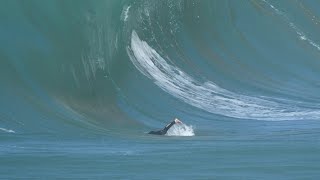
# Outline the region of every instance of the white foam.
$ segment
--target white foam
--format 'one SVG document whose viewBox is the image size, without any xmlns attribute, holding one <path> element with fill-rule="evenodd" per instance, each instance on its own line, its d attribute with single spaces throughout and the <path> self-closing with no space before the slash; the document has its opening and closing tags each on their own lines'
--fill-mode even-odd
<svg viewBox="0 0 320 180">
<path fill-rule="evenodd" d="M 1 130 L 8 133 L 15 133 L 15 131 L 9 129 L 1 128 L 0 129 Z"/>
<path fill-rule="evenodd" d="M 166 135 L 169 136 L 195 136 L 194 131 L 192 126 L 190 126 L 183 124 L 177 124 L 173 125 L 167 132 Z"/>
<path fill-rule="evenodd" d="M 298 107 L 299 101 L 295 104 L 292 102 L 288 103 L 285 99 L 281 102 L 272 101 L 272 98 L 252 97 L 239 94 L 229 91 L 220 87 L 214 83 L 209 81 L 204 83 L 197 81 L 177 67 L 168 64 L 165 59 L 160 56 L 157 52 L 144 41 L 140 39 L 137 33 L 133 30 L 131 38 L 131 47 L 127 47 L 127 52 L 134 66 L 144 75 L 153 80 L 156 85 L 166 92 L 186 103 L 211 113 L 237 118 L 245 119 L 268 120 L 272 121 L 281 120 L 320 119 L 320 109 L 310 109 Z"/>
<path fill-rule="evenodd" d="M 320 51 L 320 45 L 319 45 L 313 41 L 308 37 L 307 37 L 305 33 L 292 22 L 291 21 L 289 17 L 282 11 L 278 9 L 273 5 L 269 2 L 265 0 L 261 0 L 271 7 L 272 10 L 278 15 L 294 30 L 298 36 L 300 40 L 305 41 L 315 48 Z"/>
<path fill-rule="evenodd" d="M 123 22 L 127 21 L 127 20 L 129 16 L 128 14 L 131 7 L 132 6 L 125 6 L 123 9 L 121 16 L 121 20 L 125 21 Z"/>
</svg>

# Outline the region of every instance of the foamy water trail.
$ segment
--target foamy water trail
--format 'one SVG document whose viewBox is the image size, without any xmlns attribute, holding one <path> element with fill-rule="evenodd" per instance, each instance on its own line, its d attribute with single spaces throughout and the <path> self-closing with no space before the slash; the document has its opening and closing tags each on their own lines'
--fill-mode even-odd
<svg viewBox="0 0 320 180">
<path fill-rule="evenodd" d="M 169 136 L 195 136 L 194 130 L 192 126 L 189 126 L 185 124 L 176 124 L 174 125 L 168 130 L 166 135 Z"/>
<path fill-rule="evenodd" d="M 9 129 L 1 128 L 0 129 L 0 130 L 8 133 L 15 133 L 15 131 Z"/>
</svg>

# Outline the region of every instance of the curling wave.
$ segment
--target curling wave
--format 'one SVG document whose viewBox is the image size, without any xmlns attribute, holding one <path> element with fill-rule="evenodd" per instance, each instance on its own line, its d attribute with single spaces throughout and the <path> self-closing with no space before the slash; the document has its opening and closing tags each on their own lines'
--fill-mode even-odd
<svg viewBox="0 0 320 180">
<path fill-rule="evenodd" d="M 267 0 L 241 1 L 182 1 L 158 1 L 154 0 L 128 1 L 109 0 L 111 1 L 65 1 L 61 2 L 51 1 L 1 1 L 0 11 L 5 20 L 1 22 L 0 35 L 1 44 L 0 59 L 0 119 L 2 132 L 8 132 L 12 129 L 16 132 L 70 133 L 91 131 L 99 133 L 107 132 L 119 134 L 135 132 L 144 128 L 160 127 L 174 117 L 178 117 L 188 124 L 209 123 L 219 119 L 280 121 L 285 120 L 318 120 L 320 115 L 320 93 L 319 71 L 320 39 L 319 35 L 320 15 L 316 7 L 320 7 L 318 1 L 297 1 L 291 2 Z"/>
</svg>

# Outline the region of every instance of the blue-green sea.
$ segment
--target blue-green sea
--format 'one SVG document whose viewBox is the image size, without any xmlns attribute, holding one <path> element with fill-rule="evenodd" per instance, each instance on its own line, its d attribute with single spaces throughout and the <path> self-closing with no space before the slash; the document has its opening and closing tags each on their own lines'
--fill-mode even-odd
<svg viewBox="0 0 320 180">
<path fill-rule="evenodd" d="M 320 1 L 311 0 L 133 0 L 0 0 L 0 179 L 228 179 L 320 179 Z M 179 118 L 185 124 L 173 126 L 165 136 L 150 135 L 146 132 L 162 128 L 175 118 Z"/>
</svg>

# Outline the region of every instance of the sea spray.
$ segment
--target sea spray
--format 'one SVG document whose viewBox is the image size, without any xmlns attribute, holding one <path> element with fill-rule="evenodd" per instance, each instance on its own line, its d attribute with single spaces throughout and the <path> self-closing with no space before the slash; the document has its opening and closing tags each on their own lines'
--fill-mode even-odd
<svg viewBox="0 0 320 180">
<path fill-rule="evenodd" d="M 195 136 L 194 130 L 192 126 L 191 125 L 189 126 L 185 124 L 176 124 L 174 125 L 170 128 L 166 134 L 168 136 Z"/>
</svg>

